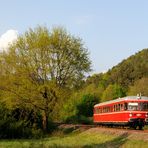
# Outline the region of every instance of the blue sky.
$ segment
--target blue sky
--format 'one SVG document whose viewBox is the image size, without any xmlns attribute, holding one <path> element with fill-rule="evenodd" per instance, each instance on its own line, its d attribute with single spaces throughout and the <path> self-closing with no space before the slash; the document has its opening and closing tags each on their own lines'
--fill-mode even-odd
<svg viewBox="0 0 148 148">
<path fill-rule="evenodd" d="M 72 34 L 81 38 L 88 49 L 90 53 L 90 57 L 92 61 L 93 69 L 93 73 L 97 73 L 106 71 L 128 57 L 143 49 L 148 47 L 148 1 L 146 0 L 93 0 L 0 0 L 0 37 L 5 34 L 8 30 L 14 30 L 21 34 L 24 32 L 30 27 L 34 28 L 38 25 L 45 25 L 50 29 L 54 26 L 63 26 Z"/>
</svg>

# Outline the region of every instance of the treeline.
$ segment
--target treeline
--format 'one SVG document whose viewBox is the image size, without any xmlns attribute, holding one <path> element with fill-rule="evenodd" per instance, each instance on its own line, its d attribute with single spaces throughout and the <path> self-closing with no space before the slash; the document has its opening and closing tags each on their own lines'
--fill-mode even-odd
<svg viewBox="0 0 148 148">
<path fill-rule="evenodd" d="M 0 132 L 0 138 L 28 138 L 35 137 L 37 138 L 45 135 L 45 133 L 50 133 L 55 128 L 56 122 L 75 123 L 90 123 L 92 122 L 91 118 L 93 114 L 93 108 L 94 104 L 105 101 L 128 95 L 135 95 L 138 93 L 148 96 L 148 90 L 147 86 L 148 82 L 148 49 L 145 49 L 123 61 L 105 73 L 96 74 L 85 79 L 85 75 L 91 71 L 91 60 L 90 62 L 88 51 L 83 44 L 81 39 L 70 34 L 63 28 L 54 28 L 50 31 L 45 27 L 40 27 L 40 26 L 34 29 L 30 29 L 22 35 L 6 50 L 0 53 Z"/>
</svg>

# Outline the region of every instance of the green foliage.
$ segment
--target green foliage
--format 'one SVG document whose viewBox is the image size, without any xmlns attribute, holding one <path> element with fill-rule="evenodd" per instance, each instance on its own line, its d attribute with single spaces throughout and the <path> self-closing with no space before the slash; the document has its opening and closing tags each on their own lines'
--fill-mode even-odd
<svg viewBox="0 0 148 148">
<path fill-rule="evenodd" d="M 68 116 L 65 121 L 66 123 L 79 124 L 92 124 L 93 122 L 91 121 L 93 120 L 83 115 L 78 116 L 80 115 L 75 115 L 73 116 Z"/>
<path fill-rule="evenodd" d="M 110 84 L 103 93 L 102 98 L 102 102 L 114 99 L 125 96 L 125 92 L 123 88 L 120 86 L 116 84 L 112 85 L 113 84 Z"/>
<path fill-rule="evenodd" d="M 73 123 L 92 123 L 92 120 L 89 120 L 91 119 L 87 117 L 91 117 L 93 114 L 93 108 L 94 104 L 98 103 L 98 101 L 99 99 L 95 96 L 91 94 L 86 94 L 80 91 L 79 93 L 74 93 L 67 103 L 65 103 L 64 107 L 61 114 L 61 118 L 64 122 Z"/>
<path fill-rule="evenodd" d="M 96 85 L 92 83 L 92 84 L 87 85 L 82 89 L 78 92 L 81 94 L 81 99 L 83 95 L 85 95 L 89 94 L 97 98 L 98 98 L 98 102 L 99 102 L 101 97 L 104 90 L 104 87 L 100 86 L 96 86 Z"/>
<path fill-rule="evenodd" d="M 78 93 L 73 93 L 69 99 L 63 104 L 63 107 L 60 111 L 60 117 L 61 121 L 65 122 L 69 122 L 70 120 L 68 119 L 72 119 L 72 123 L 73 121 L 76 122 L 74 120 L 76 119 L 74 119 L 78 112 L 76 107 L 78 103 L 80 100 L 79 101 L 80 97 L 80 94 Z"/>
<path fill-rule="evenodd" d="M 89 86 L 90 85 L 94 85 L 97 89 L 97 87 L 100 88 L 104 89 L 108 86 L 109 82 L 109 74 L 107 73 L 98 73 L 100 74 L 95 74 L 91 76 L 88 77 L 85 83 L 85 87 Z"/>
<path fill-rule="evenodd" d="M 61 92 L 63 88 L 70 89 L 78 88 L 81 84 L 86 73 L 90 71 L 90 67 L 91 63 L 88 56 L 88 50 L 84 46 L 81 39 L 70 34 L 63 28 L 59 27 L 52 29 L 50 33 L 46 27 L 40 27 L 40 26 L 34 29 L 30 29 L 22 35 L 18 37 L 18 40 L 10 46 L 10 47 L 7 51 L 0 54 L 0 66 L 2 66 L 1 70 L 0 79 L 0 90 L 2 91 L 2 95 L 1 99 L 8 105 L 12 108 L 22 105 L 26 106 L 29 108 L 40 110 L 42 114 L 43 122 L 43 128 L 48 131 L 48 121 L 49 115 L 51 115 L 59 99 L 63 97 Z"/>
<path fill-rule="evenodd" d="M 143 77 L 147 77 L 148 75 L 148 49 L 142 49 L 144 50 L 140 51 L 134 55 L 125 60 L 124 60 L 116 66 L 114 67 L 109 71 L 108 72 L 110 79 L 110 83 L 116 83 L 126 88 L 127 87 L 130 85 L 131 85 L 137 80 Z"/>
<path fill-rule="evenodd" d="M 148 75 L 148 49 L 143 49 L 143 50 L 139 52 L 125 60 L 124 60 L 116 66 L 115 66 L 110 70 L 102 76 L 102 81 L 101 79 L 98 81 L 99 85 L 104 86 L 105 90 L 104 89 L 101 99 L 102 97 L 102 101 L 104 101 L 111 100 L 116 98 L 125 96 L 127 93 L 127 91 L 129 95 L 135 95 L 138 93 L 142 92 L 143 95 L 147 95 L 146 91 L 148 90 L 143 86 L 147 86 L 143 83 L 145 82 L 141 82 L 138 86 L 139 80 L 140 79 L 148 76 L 147 73 Z M 130 87 L 129 93 L 128 91 L 128 87 Z M 132 84 L 136 83 L 135 85 Z"/>
<path fill-rule="evenodd" d="M 5 105 L 1 103 L 0 104 L 0 138 L 12 138 L 38 138 L 43 136 L 43 132 L 41 128 L 41 125 L 39 121 L 39 115 L 36 115 L 36 117 L 34 117 L 34 112 L 29 112 L 28 110 L 20 109 L 11 110 L 7 109 Z"/>
<path fill-rule="evenodd" d="M 80 104 L 77 105 L 78 114 L 79 116 L 82 115 L 88 117 L 94 116 L 93 115 L 93 108 L 96 103 L 98 103 L 98 98 L 97 98 L 94 96 L 90 94 L 89 94 L 82 96 L 82 98 Z"/>
<path fill-rule="evenodd" d="M 106 73 L 95 74 L 87 79 L 85 84 L 85 88 L 89 87 L 89 85 L 95 86 L 93 92 L 98 91 L 99 97 L 100 99 L 101 97 L 101 101 L 106 101 L 114 99 L 120 97 L 127 96 L 127 91 L 129 95 L 134 95 L 138 93 L 142 92 L 142 95 L 147 95 L 147 90 L 145 82 L 138 82 L 141 80 L 138 80 L 148 76 L 148 49 L 142 49 L 144 50 L 140 51 L 134 55 L 133 55 L 125 60 L 124 60 L 116 66 L 115 66 Z M 130 90 L 128 91 L 128 90 L 130 86 Z"/>
<path fill-rule="evenodd" d="M 95 86 L 99 86 L 98 85 L 102 79 L 103 75 L 102 73 L 98 74 L 93 74 L 92 76 L 88 76 L 88 77 L 85 83 L 86 86 L 91 84 L 95 84 Z"/>
<path fill-rule="evenodd" d="M 134 85 L 130 86 L 129 89 L 128 95 L 136 95 L 140 93 L 141 93 L 142 96 L 148 96 L 148 77 L 140 79 L 136 81 L 135 81 Z"/>
<path fill-rule="evenodd" d="M 55 122 L 59 122 L 63 121 L 63 120 L 66 115 L 67 114 L 68 114 L 66 111 L 65 114 L 63 110 L 68 110 L 65 108 L 69 108 L 69 106 L 67 105 L 65 105 L 69 103 L 71 106 L 70 98 L 72 94 L 72 90 L 68 89 L 60 89 L 59 93 L 58 91 L 60 97 L 56 102 L 52 112 L 50 114 L 50 119 L 54 121 Z M 73 110 L 72 109 L 69 113 L 69 114 L 73 114 Z"/>
</svg>

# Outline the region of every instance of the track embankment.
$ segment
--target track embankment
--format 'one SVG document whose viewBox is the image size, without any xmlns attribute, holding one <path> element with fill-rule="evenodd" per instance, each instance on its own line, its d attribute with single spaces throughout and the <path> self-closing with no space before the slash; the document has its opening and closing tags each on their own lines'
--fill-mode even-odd
<svg viewBox="0 0 148 148">
<path fill-rule="evenodd" d="M 127 129 L 129 128 L 125 129 L 124 127 L 124 129 L 120 128 L 115 128 L 101 127 L 93 125 L 87 125 L 75 124 L 77 125 L 71 124 L 62 124 L 58 127 L 61 128 L 70 128 L 74 130 L 78 130 L 82 131 L 87 130 L 87 132 L 94 133 L 98 133 L 111 135 L 120 136 L 125 136 L 129 139 L 140 140 L 147 141 L 148 143 L 148 130 L 137 130 Z"/>
<path fill-rule="evenodd" d="M 148 130 L 139 130 L 123 129 L 109 128 L 99 127 L 93 127 L 95 128 L 91 128 L 87 130 L 91 133 L 92 132 L 96 132 L 104 134 L 114 135 L 119 136 L 125 136 L 129 139 L 139 140 L 148 141 Z"/>
</svg>

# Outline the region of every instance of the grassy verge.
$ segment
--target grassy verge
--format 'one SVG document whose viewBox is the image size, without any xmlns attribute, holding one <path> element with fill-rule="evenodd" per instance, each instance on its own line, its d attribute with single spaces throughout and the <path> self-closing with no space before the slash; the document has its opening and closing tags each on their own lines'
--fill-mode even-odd
<svg viewBox="0 0 148 148">
<path fill-rule="evenodd" d="M 148 125 L 145 125 L 144 128 L 144 130 L 148 130 Z"/>
<path fill-rule="evenodd" d="M 71 147 L 77 147 L 75 148 L 84 147 L 90 147 L 109 148 L 117 148 L 121 147 L 130 148 L 147 148 L 148 146 L 148 142 L 145 141 L 131 140 L 127 137 L 129 136 L 125 134 L 119 135 L 112 135 L 103 133 L 95 132 L 91 132 L 88 130 L 81 132 L 74 132 L 65 135 L 60 133 L 58 135 L 58 132 L 51 137 L 40 139 L 36 139 L 24 140 L 26 139 L 20 140 L 0 140 L 0 148 L 37 148 L 64 147 L 62 148 Z"/>
</svg>

